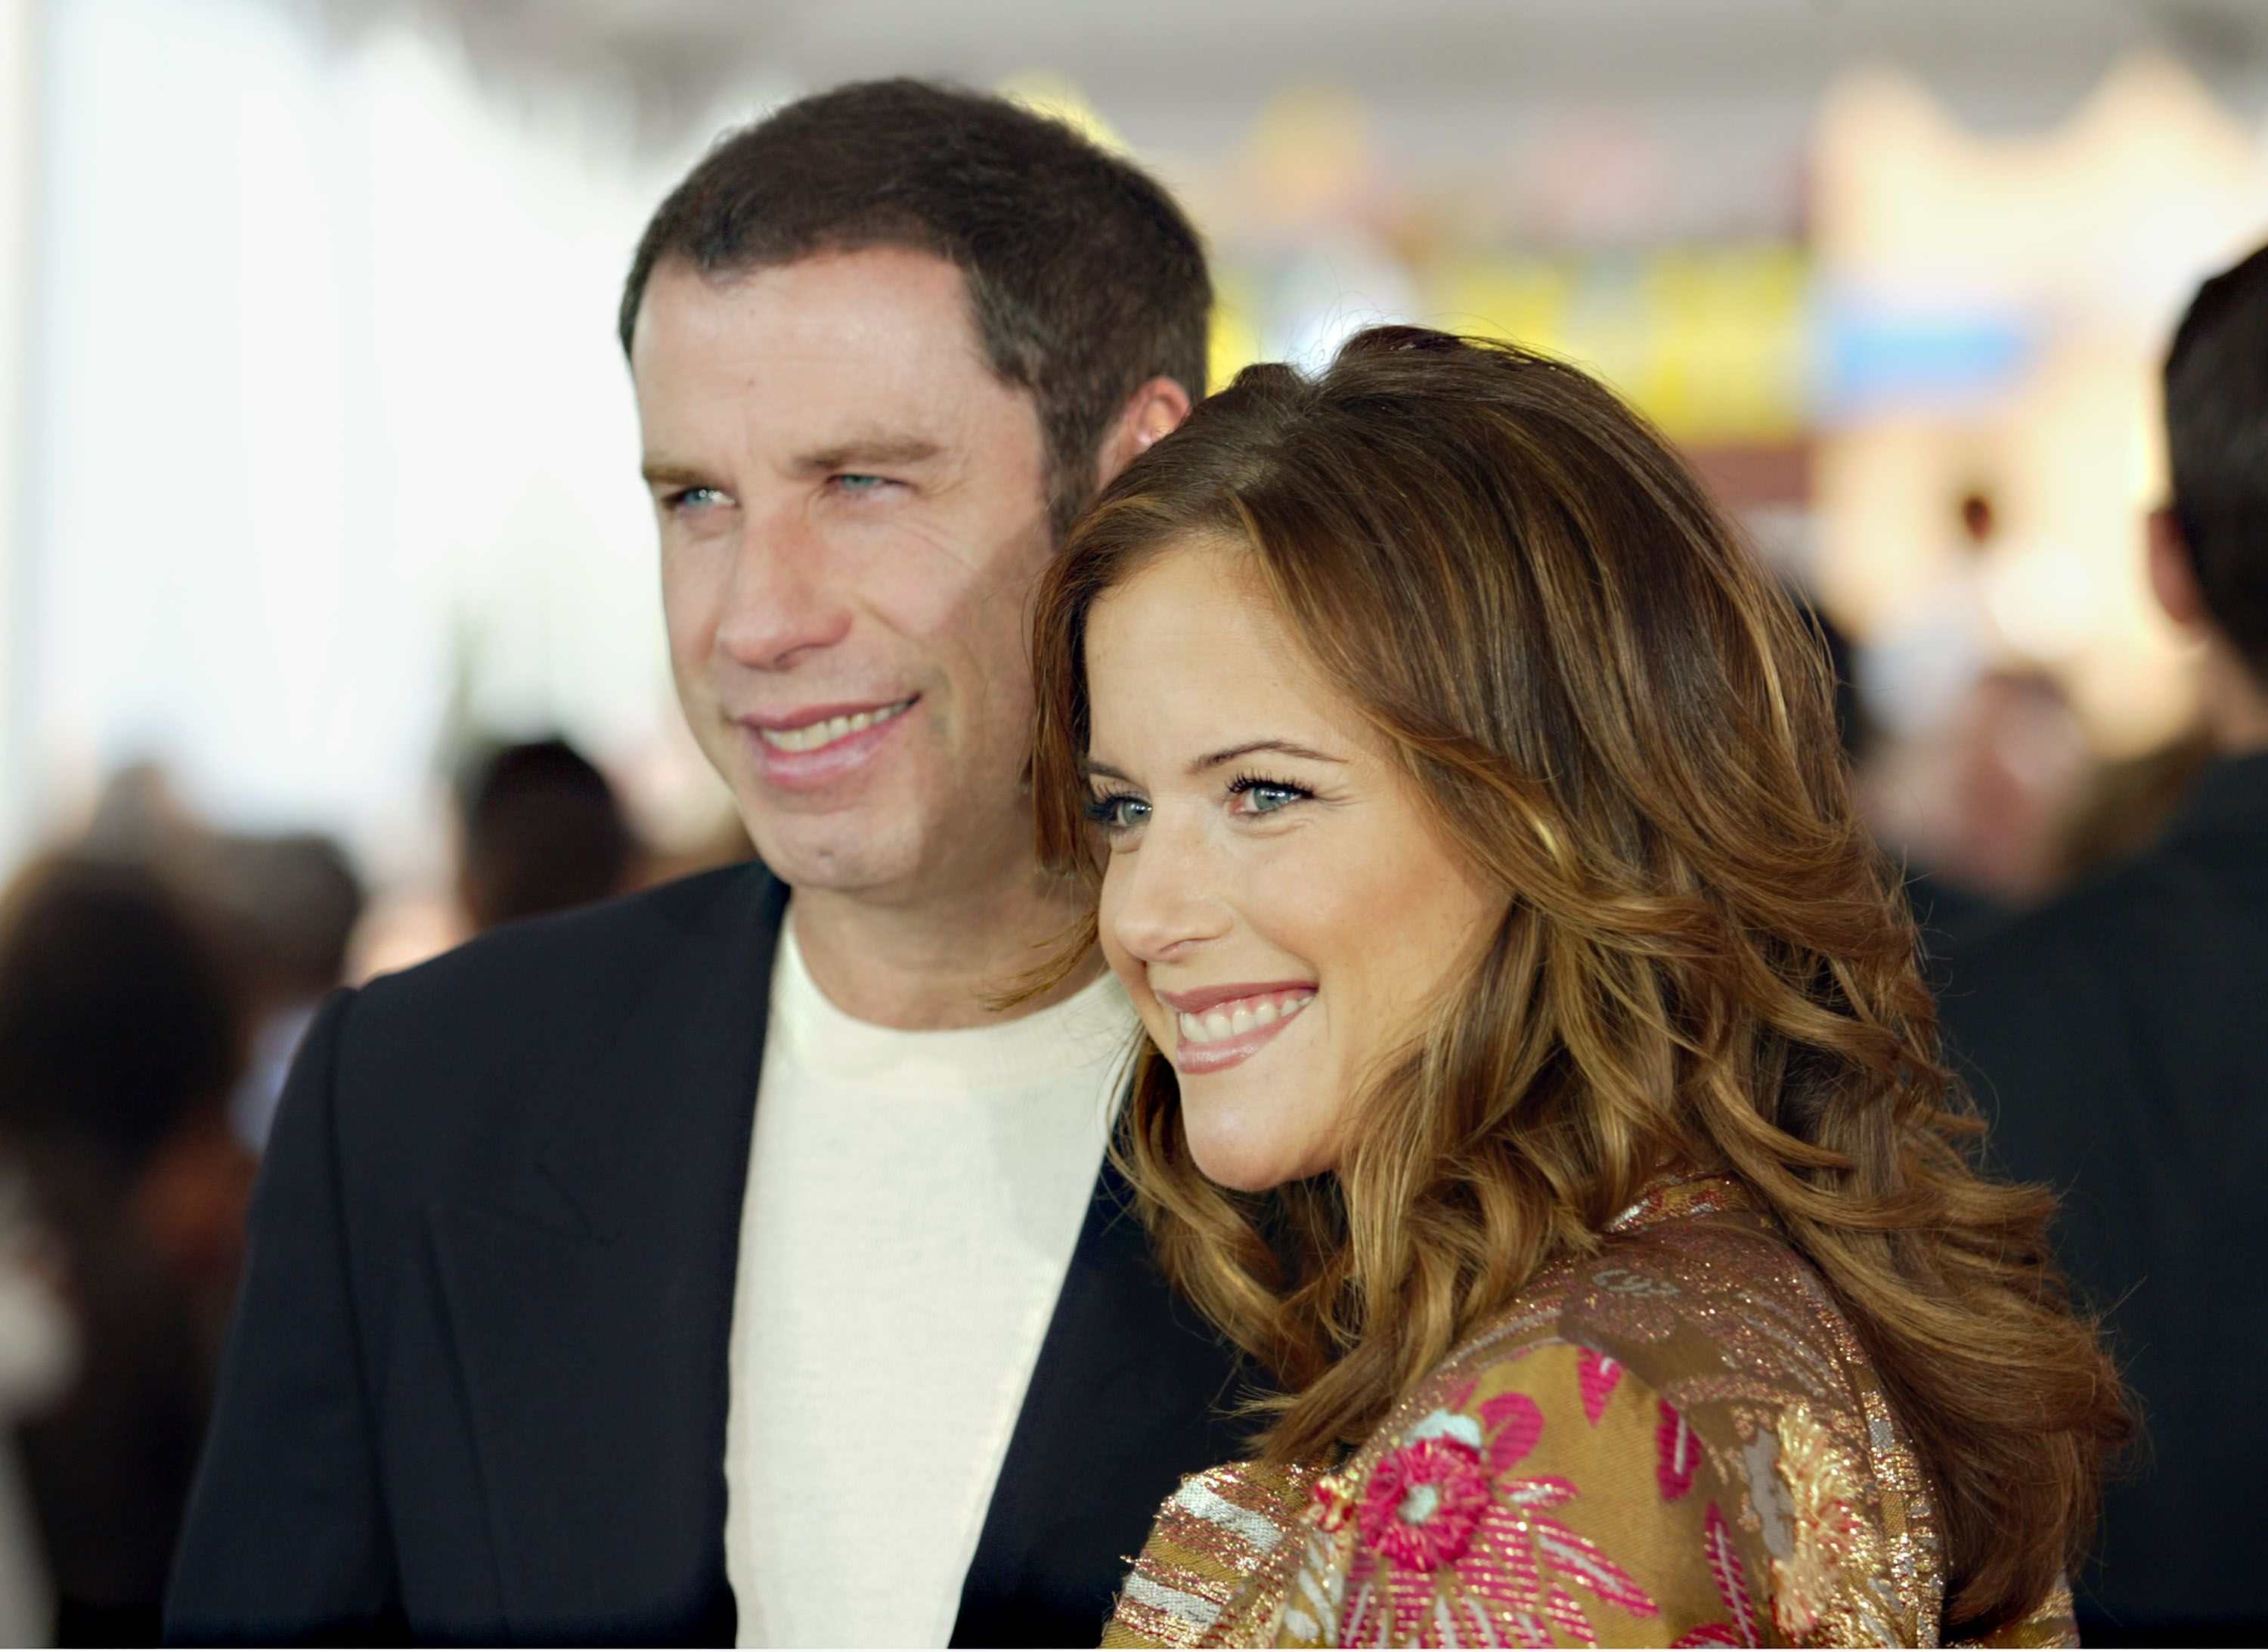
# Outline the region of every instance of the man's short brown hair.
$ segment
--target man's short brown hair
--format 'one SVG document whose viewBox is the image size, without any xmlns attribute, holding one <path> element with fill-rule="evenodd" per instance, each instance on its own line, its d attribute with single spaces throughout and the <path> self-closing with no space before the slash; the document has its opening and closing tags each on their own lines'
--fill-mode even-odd
<svg viewBox="0 0 2268 1652">
<path fill-rule="evenodd" d="M 932 252 L 962 269 L 977 335 L 994 372 L 1035 396 L 1045 440 L 1051 518 L 1058 538 L 1094 493 L 1098 443 L 1129 395 L 1153 376 L 1173 378 L 1194 398 L 1204 395 L 1211 293 L 1199 237 L 1165 190 L 1144 173 L 1057 122 L 998 98 L 908 78 L 852 84 L 800 100 L 722 139 L 662 203 L 643 235 L 626 284 L 618 323 L 627 352 L 647 284 L 659 264 L 678 259 L 719 280 L 821 253 L 887 246 Z"/>
<path fill-rule="evenodd" d="M 2268 684 L 2268 247 L 2204 283 L 2179 324 L 2164 370 L 2164 397 L 2174 506 L 2208 614 L 2261 682 Z"/>
</svg>

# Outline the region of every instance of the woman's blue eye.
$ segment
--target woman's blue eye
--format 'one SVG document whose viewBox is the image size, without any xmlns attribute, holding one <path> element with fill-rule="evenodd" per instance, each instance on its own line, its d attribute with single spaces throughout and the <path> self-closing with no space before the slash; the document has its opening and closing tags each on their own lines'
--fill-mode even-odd
<svg viewBox="0 0 2268 1652">
<path fill-rule="evenodd" d="M 1256 777 L 1239 777 L 1229 787 L 1231 793 L 1241 800 L 1239 812 L 1253 815 L 1268 814 L 1309 798 L 1314 794 L 1299 786 L 1265 780 Z"/>
<path fill-rule="evenodd" d="M 1151 804 L 1128 793 L 1090 797 L 1084 808 L 1089 822 L 1111 833 L 1130 830 L 1145 822 L 1151 811 Z"/>
</svg>

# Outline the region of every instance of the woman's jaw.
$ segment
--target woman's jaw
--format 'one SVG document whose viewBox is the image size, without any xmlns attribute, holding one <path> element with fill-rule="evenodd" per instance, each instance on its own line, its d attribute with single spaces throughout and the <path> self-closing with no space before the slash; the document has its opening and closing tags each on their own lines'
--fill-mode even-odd
<svg viewBox="0 0 2268 1652">
<path fill-rule="evenodd" d="M 1325 675 L 1251 570 L 1248 554 L 1200 540 L 1166 549 L 1094 602 L 1085 640 L 1091 717 L 1087 808 L 1106 858 L 1097 922 L 1101 948 L 1174 1073 L 1182 1127 L 1197 1168 L 1220 1184 L 1254 1191 L 1334 1169 L 1351 1116 L 1381 1064 L 1409 1044 L 1418 1014 L 1473 954 L 1473 939 L 1499 920 L 1505 902 L 1467 868 L 1440 833 L 1397 753 Z"/>
</svg>

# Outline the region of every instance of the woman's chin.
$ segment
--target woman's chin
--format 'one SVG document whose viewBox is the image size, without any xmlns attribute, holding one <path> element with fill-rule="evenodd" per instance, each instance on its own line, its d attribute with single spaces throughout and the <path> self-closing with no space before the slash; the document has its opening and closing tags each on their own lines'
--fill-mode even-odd
<svg viewBox="0 0 2268 1652">
<path fill-rule="evenodd" d="M 1207 1131 L 1189 1119 L 1185 1110 L 1184 1124 L 1192 1160 L 1207 1179 L 1220 1186 L 1238 1192 L 1258 1193 L 1312 1176 L 1329 1166 L 1319 1163 L 1313 1144 L 1264 1138 L 1232 1131 Z"/>
</svg>

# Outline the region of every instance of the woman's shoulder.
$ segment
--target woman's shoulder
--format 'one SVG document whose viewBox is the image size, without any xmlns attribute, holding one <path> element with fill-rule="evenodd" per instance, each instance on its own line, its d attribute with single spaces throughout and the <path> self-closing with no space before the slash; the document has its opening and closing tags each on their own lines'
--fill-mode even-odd
<svg viewBox="0 0 2268 1652">
<path fill-rule="evenodd" d="M 1510 1643 L 1886 1644 L 1934 1638 L 1940 1617 L 1938 1544 L 1918 1464 L 1856 1339 L 1815 1274 L 1735 1188 L 1678 1183 L 1609 1230 L 1594 1253 L 1557 1264 L 1506 1313 L 1447 1359 L 1344 1469 L 1319 1484 L 1315 1538 L 1287 1588 L 1277 1632 L 1285 1642 L 1498 1639 Z"/>
<path fill-rule="evenodd" d="M 1251 1617 L 1263 1592 L 1271 1604 L 1279 1596 L 1288 1560 L 1297 1556 L 1296 1532 L 1308 1512 L 1317 1471 L 1254 1461 L 1233 1463 L 1187 1476 L 1160 1507 L 1143 1550 L 1132 1560 L 1101 1643 L 1106 1648 L 1153 1648 L 1237 1644 L 1253 1638 L 1235 1626 Z"/>
<path fill-rule="evenodd" d="M 1903 1441 L 1862 1345 L 1819 1276 L 1742 1189 L 1727 1178 L 1699 1177 L 1660 1184 L 1607 1228 L 1595 1250 L 1548 1266 L 1513 1305 L 1449 1355 L 1403 1410 L 1418 1414 L 1470 1388 L 1541 1386 L 1567 1371 L 1577 1378 L 1568 1400 L 1592 1420 L 1623 1382 L 1632 1381 L 1691 1419 L 1690 1426 L 1712 1442 L 1727 1442 L 1768 1416 L 1801 1407 L 1832 1420 L 1851 1445 Z"/>
<path fill-rule="evenodd" d="M 1447 1357 L 1344 1464 L 1326 1475 L 1237 1464 L 1191 1479 L 1168 1505 L 1120 1608 L 1119 1644 L 1923 1644 L 1938 1639 L 1943 1593 L 1940 1538 L 1918 1460 L 1857 1338 L 1817 1275 L 1735 1186 L 1703 1181 L 1665 1184 L 1610 1228 L 1594 1251 L 1550 1266 L 1513 1307 Z M 2068 1644 L 2068 1603 L 2051 1602 L 2007 1643 Z"/>
</svg>

